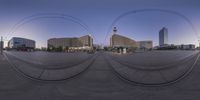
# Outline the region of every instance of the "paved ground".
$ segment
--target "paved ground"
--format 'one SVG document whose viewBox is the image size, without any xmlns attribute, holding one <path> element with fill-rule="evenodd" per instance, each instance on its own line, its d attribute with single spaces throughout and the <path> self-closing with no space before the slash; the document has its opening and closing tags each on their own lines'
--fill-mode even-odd
<svg viewBox="0 0 200 100">
<path fill-rule="evenodd" d="M 155 67 L 151 65 L 151 67 L 148 66 L 138 65 L 131 64 L 131 61 L 133 59 L 128 59 L 130 62 L 130 63 L 124 62 L 124 61 L 117 58 L 116 57 L 108 56 L 106 57 L 108 58 L 111 65 L 114 69 L 116 73 L 126 80 L 136 84 L 143 85 L 148 85 L 158 86 L 171 84 L 180 80 L 189 74 L 196 64 L 198 59 L 199 59 L 199 55 L 197 54 L 195 54 L 190 56 L 185 58 L 185 59 L 168 64 L 160 66 L 155 66 Z M 160 58 L 161 59 L 156 61 L 158 61 L 163 60 Z M 143 63 L 147 63 L 149 62 L 149 61 L 147 62 L 147 61 Z M 139 58 L 137 59 L 142 59 L 140 58 Z M 176 56 L 175 54 L 174 56 Z M 154 58 L 150 58 L 152 59 Z M 156 59 L 155 57 L 154 59 Z M 151 60 L 150 61 L 151 62 Z"/>
<path fill-rule="evenodd" d="M 158 51 L 144 52 L 134 53 L 126 55 L 111 54 L 113 55 L 111 56 L 113 56 L 120 60 L 124 62 L 131 63 L 129 64 L 136 65 L 149 67 L 153 66 L 152 67 L 165 65 L 169 64 L 174 63 L 181 60 L 186 58 L 199 52 L 197 51 L 188 51 L 184 50 L 186 51 L 176 50 L 172 50 L 170 51 Z"/>
<path fill-rule="evenodd" d="M 26 52 L 12 51 L 8 51 L 10 52 L 6 52 L 6 54 L 11 55 L 17 58 L 27 62 L 41 65 L 48 65 L 45 67 L 49 67 L 48 68 L 52 66 L 53 66 L 53 67 L 62 65 L 69 66 L 79 63 L 83 62 L 86 59 L 91 56 L 86 53 L 81 52 L 73 53 L 64 53 L 48 52 L 39 51 L 33 52 Z"/>
<path fill-rule="evenodd" d="M 79 75 L 70 79 L 63 81 L 55 81 L 53 82 L 32 80 L 20 74 L 14 70 L 2 56 L 0 56 L 0 96 L 1 100 L 199 100 L 200 96 L 200 82 L 199 78 L 200 74 L 200 60 L 198 59 L 197 63 L 192 71 L 188 76 L 181 80 L 173 84 L 166 86 L 157 87 L 145 86 L 140 86 L 128 83 L 117 76 L 114 72 L 112 68 L 107 61 L 110 59 L 106 58 L 106 53 L 97 53 L 95 59 L 95 60 L 87 70 Z"/>
</svg>

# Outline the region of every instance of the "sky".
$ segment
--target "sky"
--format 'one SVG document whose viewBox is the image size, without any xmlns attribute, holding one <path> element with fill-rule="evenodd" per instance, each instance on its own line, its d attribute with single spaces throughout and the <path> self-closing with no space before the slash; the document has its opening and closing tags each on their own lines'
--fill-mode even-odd
<svg viewBox="0 0 200 100">
<path fill-rule="evenodd" d="M 200 5 L 200 0 L 0 0 L 0 36 L 4 36 L 3 37 L 5 41 L 5 47 L 7 41 L 12 37 L 23 37 L 31 39 L 36 40 L 36 47 L 45 47 L 47 39 L 57 37 L 77 37 L 89 34 L 93 36 L 95 44 L 102 44 L 107 45 L 109 42 L 109 37 L 112 33 L 112 27 L 117 26 L 119 34 L 126 36 L 133 39 L 137 41 L 146 40 L 152 40 L 154 45 L 154 46 L 158 45 L 158 34 L 159 30 L 163 27 L 167 27 L 169 32 L 169 44 L 194 44 L 198 45 L 198 34 L 200 37 L 200 11 L 199 13 Z M 113 21 L 119 16 L 125 14 L 123 13 L 143 9 L 160 9 L 172 11 L 179 13 L 183 15 L 188 18 L 196 30 L 196 33 L 191 26 L 186 20 L 175 14 L 163 12 L 155 11 L 150 11 L 134 13 L 131 13 L 117 20 L 115 24 L 112 26 Z"/>
</svg>

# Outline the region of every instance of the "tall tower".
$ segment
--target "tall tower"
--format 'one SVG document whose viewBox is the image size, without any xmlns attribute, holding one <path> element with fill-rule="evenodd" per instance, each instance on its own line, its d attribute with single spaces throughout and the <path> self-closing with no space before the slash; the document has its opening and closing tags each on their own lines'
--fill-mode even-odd
<svg viewBox="0 0 200 100">
<path fill-rule="evenodd" d="M 159 45 L 161 46 L 169 44 L 168 43 L 168 29 L 164 27 L 159 31 Z"/>
<path fill-rule="evenodd" d="M 89 35 L 89 46 L 92 47 L 93 47 L 93 38 L 91 34 L 89 33 L 88 37 Z"/>
<path fill-rule="evenodd" d="M 114 27 L 113 30 L 112 36 L 110 38 L 110 47 L 114 46 L 113 45 L 113 35 L 117 34 L 117 27 Z"/>
<path fill-rule="evenodd" d="M 117 32 L 117 27 L 114 27 L 113 30 L 113 34 L 116 34 Z"/>
</svg>

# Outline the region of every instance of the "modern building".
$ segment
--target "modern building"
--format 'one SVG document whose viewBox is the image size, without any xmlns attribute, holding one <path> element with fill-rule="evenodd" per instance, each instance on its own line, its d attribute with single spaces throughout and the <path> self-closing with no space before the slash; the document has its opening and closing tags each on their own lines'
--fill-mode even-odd
<svg viewBox="0 0 200 100">
<path fill-rule="evenodd" d="M 138 49 L 143 49 L 148 50 L 153 48 L 153 41 L 149 41 L 151 40 L 147 41 L 137 41 L 137 45 Z"/>
<path fill-rule="evenodd" d="M 92 39 L 91 35 L 86 35 L 79 38 L 79 39 L 84 47 L 93 47 L 93 37 Z"/>
<path fill-rule="evenodd" d="M 193 44 L 190 44 L 186 45 L 182 45 L 178 46 L 181 47 L 178 49 L 187 50 L 194 50 L 195 49 L 195 45 Z"/>
<path fill-rule="evenodd" d="M 68 47 L 78 47 L 82 46 L 82 45 L 81 41 L 77 38 L 52 38 L 48 40 L 48 47 L 50 48 L 54 48 L 63 47 L 61 48 Z"/>
<path fill-rule="evenodd" d="M 195 44 L 185 44 L 179 45 L 170 44 L 162 46 L 158 46 L 154 49 L 161 50 L 195 50 L 196 49 Z"/>
<path fill-rule="evenodd" d="M 127 47 L 125 48 L 133 47 L 137 47 L 136 41 L 121 35 L 117 34 L 113 34 L 110 41 L 111 44 L 109 45 L 112 47 Z"/>
<path fill-rule="evenodd" d="M 114 49 L 114 50 L 119 52 L 120 53 L 132 52 L 133 51 L 142 49 L 143 50 L 149 50 L 153 48 L 153 41 L 136 41 L 127 37 L 120 35 L 117 33 L 117 29 L 115 26 L 113 29 L 113 34 L 110 39 L 110 48 Z"/>
<path fill-rule="evenodd" d="M 114 27 L 112 37 L 111 35 L 110 42 L 110 47 L 114 49 L 114 51 L 117 51 L 119 53 L 126 53 L 128 51 L 132 51 L 136 49 L 137 48 L 137 44 L 136 41 L 127 37 L 117 34 L 117 29 L 118 28 Z"/>
<path fill-rule="evenodd" d="M 112 48 L 117 47 L 137 47 L 136 41 L 134 40 L 121 35 L 117 34 L 117 29 L 115 26 L 113 29 L 113 34 L 110 39 L 110 47 L 114 47 Z"/>
<path fill-rule="evenodd" d="M 74 49 L 79 50 L 88 50 L 92 49 L 93 45 L 93 40 L 91 36 L 90 35 L 86 35 L 79 38 L 77 37 L 69 38 L 52 38 L 47 41 L 48 43 L 48 49 L 52 50 L 57 48 L 61 48 L 63 50 L 59 50 L 61 51 L 66 50 L 64 51 L 72 50 L 76 50 Z"/>
<path fill-rule="evenodd" d="M 17 37 L 13 37 L 10 41 L 9 39 L 8 46 L 10 49 L 14 49 L 18 50 L 27 51 L 34 50 L 36 46 L 36 42 L 34 40 L 23 38 Z"/>
<path fill-rule="evenodd" d="M 167 45 L 168 43 L 168 29 L 164 27 L 159 31 L 159 46 Z"/>
</svg>

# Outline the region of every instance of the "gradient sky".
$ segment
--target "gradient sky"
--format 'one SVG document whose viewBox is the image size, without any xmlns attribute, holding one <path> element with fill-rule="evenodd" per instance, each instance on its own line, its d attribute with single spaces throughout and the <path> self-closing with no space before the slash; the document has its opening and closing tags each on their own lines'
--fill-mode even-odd
<svg viewBox="0 0 200 100">
<path fill-rule="evenodd" d="M 84 35 L 89 33 L 85 29 L 78 24 L 66 19 L 58 18 L 42 18 L 34 20 L 22 25 L 11 33 L 10 32 L 15 24 L 25 17 L 40 13 L 57 13 L 70 15 L 79 19 L 85 23 L 90 29 L 93 34 L 95 40 L 94 42 L 98 44 L 105 44 L 109 42 L 109 37 L 106 38 L 110 26 L 115 19 L 120 15 L 129 11 L 132 11 L 140 9 L 163 9 L 168 10 L 175 11 L 184 15 L 191 21 L 197 30 L 198 34 L 200 34 L 200 10 L 200 1 L 198 0 L 0 0 L 0 36 L 2 36 L 7 40 L 14 36 L 25 37 L 31 39 L 37 40 L 37 47 L 46 46 L 46 39 L 54 37 L 76 37 Z M 169 43 L 178 44 L 187 44 L 192 43 L 197 45 L 197 39 L 196 35 L 189 24 L 183 19 L 178 16 L 171 14 L 159 12 L 141 12 L 143 13 L 131 14 L 119 20 L 116 24 L 119 30 L 119 34 L 127 36 L 138 41 L 143 40 L 153 40 L 155 46 L 158 44 L 158 32 L 161 28 L 165 26 L 169 29 Z"/>
</svg>

